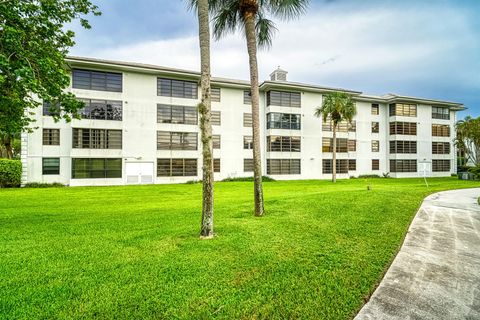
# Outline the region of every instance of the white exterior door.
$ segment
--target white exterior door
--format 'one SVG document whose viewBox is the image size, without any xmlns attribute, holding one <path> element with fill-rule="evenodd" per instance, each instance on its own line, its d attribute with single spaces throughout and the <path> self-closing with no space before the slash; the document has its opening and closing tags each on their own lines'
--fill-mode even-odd
<svg viewBox="0 0 480 320">
<path fill-rule="evenodd" d="M 154 164 L 149 162 L 126 162 L 126 184 L 149 184 L 153 183 L 154 168 Z"/>
</svg>

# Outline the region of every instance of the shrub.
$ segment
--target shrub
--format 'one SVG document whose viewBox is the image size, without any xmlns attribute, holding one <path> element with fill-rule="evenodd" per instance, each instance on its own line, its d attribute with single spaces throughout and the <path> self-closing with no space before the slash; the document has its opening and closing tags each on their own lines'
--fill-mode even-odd
<svg viewBox="0 0 480 320">
<path fill-rule="evenodd" d="M 369 174 L 371 175 L 359 175 L 358 178 L 382 178 L 378 175 L 374 174 Z"/>
<path fill-rule="evenodd" d="M 477 167 L 472 167 L 468 169 L 468 172 L 472 173 L 474 175 L 475 179 L 480 179 L 480 166 L 475 166 Z"/>
<path fill-rule="evenodd" d="M 384 178 L 390 178 L 390 174 L 391 173 L 387 172 L 382 174 Z"/>
<path fill-rule="evenodd" d="M 226 182 L 245 181 L 253 181 L 253 177 L 238 177 L 234 178 L 227 178 L 222 180 L 222 182 Z M 270 177 L 266 176 L 262 176 L 262 181 L 265 182 L 272 182 L 276 181 L 276 180 Z"/>
<path fill-rule="evenodd" d="M 21 183 L 22 170 L 22 166 L 20 161 L 18 160 L 0 159 L 0 187 L 4 188 L 13 187 L 19 187 Z"/>
<path fill-rule="evenodd" d="M 28 188 L 54 188 L 65 187 L 65 185 L 64 184 L 55 182 L 56 183 L 41 183 L 31 182 L 33 183 L 28 183 L 23 187 Z"/>
</svg>

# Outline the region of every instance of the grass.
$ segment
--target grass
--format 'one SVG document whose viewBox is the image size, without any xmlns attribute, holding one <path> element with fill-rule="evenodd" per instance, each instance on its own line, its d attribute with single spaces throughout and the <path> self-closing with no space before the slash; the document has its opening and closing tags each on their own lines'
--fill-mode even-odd
<svg viewBox="0 0 480 320">
<path fill-rule="evenodd" d="M 217 236 L 212 240 L 198 240 L 201 204 L 201 184 L 81 188 L 20 189 L 0 190 L 0 318 L 93 318 L 138 319 L 142 318 L 221 319 L 281 319 L 292 318 L 315 319 L 347 319 L 353 316 L 372 292 L 400 246 L 410 222 L 423 198 L 434 191 L 480 186 L 478 181 L 464 181 L 453 178 L 431 178 L 427 189 L 422 179 L 366 179 L 340 180 L 335 185 L 326 181 L 278 181 L 264 184 L 267 215 L 261 219 L 252 216 L 252 182 L 225 182 L 216 184 L 215 225 Z"/>
</svg>

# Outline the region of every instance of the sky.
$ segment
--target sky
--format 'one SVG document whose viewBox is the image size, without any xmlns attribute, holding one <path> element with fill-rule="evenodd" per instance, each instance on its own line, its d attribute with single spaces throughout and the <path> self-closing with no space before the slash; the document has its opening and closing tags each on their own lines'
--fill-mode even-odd
<svg viewBox="0 0 480 320">
<path fill-rule="evenodd" d="M 458 102 L 462 103 L 469 109 L 460 113 L 459 118 L 469 115 L 480 117 L 480 0 L 405 0 L 401 1 L 377 0 L 312 0 L 306 14 L 295 20 L 284 22 L 275 19 L 277 30 L 271 47 L 258 53 L 260 78 L 266 80 L 271 72 L 279 66 L 288 71 L 288 80 L 361 91 L 366 94 L 382 95 L 389 93 Z M 187 9 L 186 0 L 92 0 L 102 11 L 101 17 L 88 17 L 93 29 L 84 30 L 76 23 L 69 26 L 76 34 L 76 44 L 71 51 L 71 55 L 146 63 L 199 71 L 198 23 L 195 14 Z M 212 42 L 212 76 L 249 80 L 248 59 L 243 33 L 236 33 Z"/>
</svg>

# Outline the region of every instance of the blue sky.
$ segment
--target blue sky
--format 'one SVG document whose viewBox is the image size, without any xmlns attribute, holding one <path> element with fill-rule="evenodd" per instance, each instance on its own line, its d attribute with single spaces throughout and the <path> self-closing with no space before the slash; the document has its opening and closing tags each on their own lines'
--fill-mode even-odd
<svg viewBox="0 0 480 320">
<path fill-rule="evenodd" d="M 278 30 L 271 49 L 259 52 L 260 79 L 265 79 L 278 65 L 289 71 L 289 80 L 358 90 L 370 94 L 392 93 L 453 101 L 464 103 L 470 109 L 461 113 L 460 117 L 467 115 L 480 116 L 480 18 L 480 1 L 454 0 L 417 1 L 413 0 L 396 1 L 320 0 L 311 2 L 308 13 L 297 20 L 286 23 L 277 21 Z M 76 34 L 76 45 L 70 53 L 75 55 L 149 63 L 195 70 L 199 70 L 197 23 L 195 15 L 187 10 L 186 1 L 178 0 L 93 0 L 100 8 L 103 16 L 90 18 L 93 29 L 84 30 L 74 23 L 72 27 Z M 248 79 L 248 60 L 242 34 L 234 34 L 212 43 L 212 70 L 214 76 Z"/>
</svg>

